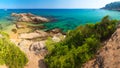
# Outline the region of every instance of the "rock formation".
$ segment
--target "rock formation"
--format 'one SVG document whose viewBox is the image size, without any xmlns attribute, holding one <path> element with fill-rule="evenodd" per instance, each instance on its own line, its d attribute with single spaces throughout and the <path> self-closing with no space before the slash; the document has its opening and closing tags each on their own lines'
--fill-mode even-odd
<svg viewBox="0 0 120 68">
<path fill-rule="evenodd" d="M 51 30 L 51 32 L 57 34 L 58 33 L 62 33 L 62 30 L 58 28 L 54 28 L 56 29 Z"/>
<path fill-rule="evenodd" d="M 34 15 L 34 14 L 28 13 L 24 13 L 16 14 L 18 13 L 13 13 L 10 15 L 17 18 L 17 21 L 22 22 L 26 22 L 39 23 L 49 22 L 50 20 L 44 17 Z"/>
<path fill-rule="evenodd" d="M 45 56 L 47 54 L 47 50 L 45 49 L 46 47 L 45 46 L 45 42 L 44 41 L 40 41 L 38 42 L 34 42 L 30 45 L 29 50 L 36 54 L 36 55 L 40 55 L 38 54 Z"/>
<path fill-rule="evenodd" d="M 20 39 L 30 39 L 43 38 L 43 39 L 48 37 L 49 36 L 48 33 L 45 32 L 41 30 L 40 32 L 40 30 L 36 30 L 36 31 L 29 33 L 21 33 L 19 36 Z"/>
</svg>

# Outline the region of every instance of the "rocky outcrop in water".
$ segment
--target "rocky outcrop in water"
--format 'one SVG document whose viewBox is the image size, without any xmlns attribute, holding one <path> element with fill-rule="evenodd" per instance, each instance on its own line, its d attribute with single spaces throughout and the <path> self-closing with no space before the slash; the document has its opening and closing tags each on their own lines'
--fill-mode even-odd
<svg viewBox="0 0 120 68">
<path fill-rule="evenodd" d="M 84 68 L 119 68 L 120 66 L 120 28 L 117 28 L 117 29 L 109 40 L 105 42 L 104 47 L 100 50 L 98 52 L 95 58 L 92 60 L 86 63 L 83 67 Z"/>
<path fill-rule="evenodd" d="M 51 21 L 50 20 L 44 17 L 33 15 L 35 14 L 27 13 L 22 13 L 16 14 L 18 13 L 12 13 L 11 16 L 16 17 L 17 21 L 22 22 L 31 22 L 36 24 L 39 23 L 43 23 Z"/>
</svg>

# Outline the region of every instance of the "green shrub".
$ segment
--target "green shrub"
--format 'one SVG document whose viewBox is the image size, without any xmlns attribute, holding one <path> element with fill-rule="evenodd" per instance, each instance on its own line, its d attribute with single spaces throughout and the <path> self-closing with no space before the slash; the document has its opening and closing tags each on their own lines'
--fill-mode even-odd
<svg viewBox="0 0 120 68">
<path fill-rule="evenodd" d="M 9 40 L 9 36 L 5 33 L 0 31 L 0 35 L 2 35 L 2 37 L 0 39 L 0 64 L 5 64 L 10 68 L 23 68 L 24 66 L 28 61 L 28 59 L 27 59 L 25 54 L 14 44 Z"/>
<path fill-rule="evenodd" d="M 101 20 L 102 21 L 95 24 L 85 24 L 87 25 L 77 27 L 76 29 L 68 32 L 66 38 L 64 40 L 57 43 L 56 43 L 50 39 L 47 42 L 47 48 L 49 52 L 49 54 L 45 57 L 45 61 L 48 65 L 49 68 L 81 68 L 83 64 L 84 63 L 93 58 L 94 58 L 95 55 L 97 51 L 101 46 L 100 43 L 104 41 L 105 40 L 109 39 L 110 37 L 116 29 L 116 24 L 119 22 L 116 20 L 110 20 L 108 16 L 105 17 Z"/>
</svg>

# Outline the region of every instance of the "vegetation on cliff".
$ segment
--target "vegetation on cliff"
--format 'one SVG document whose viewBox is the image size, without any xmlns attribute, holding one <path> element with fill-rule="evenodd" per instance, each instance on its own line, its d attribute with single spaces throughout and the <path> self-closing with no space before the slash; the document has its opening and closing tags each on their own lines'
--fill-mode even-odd
<svg viewBox="0 0 120 68">
<path fill-rule="evenodd" d="M 109 38 L 113 33 L 116 29 L 116 24 L 117 26 L 118 22 L 117 20 L 111 20 L 110 21 L 109 16 L 107 16 L 105 17 L 101 20 L 102 21 L 95 24 L 85 24 L 87 25 L 77 27 L 75 30 L 69 31 L 68 32 L 66 37 L 63 41 L 56 43 L 54 42 L 50 39 L 48 39 L 47 43 L 46 41 L 48 52 L 49 50 L 49 54 L 46 56 L 45 61 L 47 64 L 49 68 L 78 68 L 82 67 L 83 63 L 84 63 L 93 58 L 94 58 L 95 55 L 97 51 L 101 46 L 101 43 Z"/>
<path fill-rule="evenodd" d="M 24 66 L 28 61 L 28 59 L 27 59 L 25 54 L 14 44 L 9 40 L 9 36 L 5 33 L 1 31 L 0 32 L 0 64 L 5 64 L 10 68 L 23 68 Z"/>
<path fill-rule="evenodd" d="M 113 2 L 108 4 L 104 7 L 103 8 L 103 9 L 116 10 L 120 10 L 120 1 L 116 1 L 118 2 Z"/>
</svg>

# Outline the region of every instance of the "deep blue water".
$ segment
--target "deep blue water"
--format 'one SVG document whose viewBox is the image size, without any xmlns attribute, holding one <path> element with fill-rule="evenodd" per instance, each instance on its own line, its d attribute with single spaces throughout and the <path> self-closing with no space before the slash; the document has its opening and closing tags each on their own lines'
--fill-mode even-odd
<svg viewBox="0 0 120 68">
<path fill-rule="evenodd" d="M 47 29 L 59 28 L 65 31 L 73 29 L 80 25 L 83 25 L 87 23 L 95 23 L 100 21 L 104 16 L 108 15 L 112 18 L 110 19 L 118 19 L 119 21 L 120 17 L 120 12 L 118 11 L 114 11 L 99 9 L 7 9 L 9 10 L 0 9 L 0 24 L 10 24 L 13 22 L 9 19 L 11 19 L 11 13 L 30 13 L 35 14 L 41 16 L 47 17 L 49 18 L 53 18 L 56 20 L 53 22 L 51 22 L 44 24 L 46 26 L 46 30 Z"/>
</svg>

